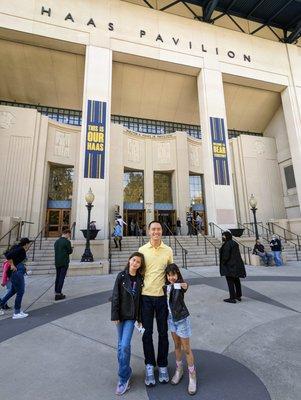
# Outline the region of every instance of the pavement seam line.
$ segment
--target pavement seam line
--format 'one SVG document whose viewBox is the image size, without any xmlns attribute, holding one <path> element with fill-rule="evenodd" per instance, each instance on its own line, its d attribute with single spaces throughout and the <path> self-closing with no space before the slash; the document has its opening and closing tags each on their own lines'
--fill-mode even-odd
<svg viewBox="0 0 301 400">
<path fill-rule="evenodd" d="M 117 347 L 103 342 L 99 340 L 86 335 L 80 333 L 68 328 L 62 326 L 52 322 L 50 322 L 49 325 L 51 325 L 61 329 L 67 332 L 71 333 L 75 335 L 86 339 L 97 343 L 109 348 L 117 351 Z M 131 356 L 133 356 L 140 359 L 144 359 L 144 358 L 132 352 L 131 351 Z"/>
<path fill-rule="evenodd" d="M 241 334 L 225 347 L 225 349 L 220 353 L 223 354 L 228 350 L 228 348 L 231 346 L 237 341 L 241 338 L 246 334 L 253 331 L 254 330 L 269 323 L 277 321 L 284 319 L 293 317 L 293 315 L 289 315 L 291 316 L 285 316 L 273 319 L 272 320 L 261 323 L 247 330 Z"/>
<path fill-rule="evenodd" d="M 54 283 L 53 283 L 49 286 L 51 287 L 49 287 L 37 298 L 27 307 L 26 307 L 25 311 L 26 311 L 32 306 L 41 298 L 54 286 Z"/>
</svg>

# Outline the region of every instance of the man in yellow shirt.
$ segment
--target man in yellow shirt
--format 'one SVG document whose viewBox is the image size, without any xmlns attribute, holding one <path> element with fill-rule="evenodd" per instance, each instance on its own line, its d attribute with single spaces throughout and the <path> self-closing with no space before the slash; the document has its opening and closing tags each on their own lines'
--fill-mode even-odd
<svg viewBox="0 0 301 400">
<path fill-rule="evenodd" d="M 139 248 L 139 252 L 144 254 L 146 266 L 144 281 L 144 286 L 142 290 L 142 324 L 145 329 L 143 336 L 143 345 L 146 369 L 145 374 L 145 382 L 146 386 L 155 386 L 154 369 L 156 362 L 152 336 L 153 332 L 153 326 L 154 316 L 156 319 L 159 340 L 158 347 L 157 364 L 159 368 L 159 383 L 168 383 L 169 377 L 167 368 L 168 360 L 168 327 L 167 323 L 168 311 L 166 298 L 163 291 L 163 287 L 165 283 L 165 269 L 167 265 L 173 262 L 173 253 L 171 248 L 162 242 L 162 226 L 160 222 L 152 221 L 148 227 L 150 242 Z"/>
</svg>

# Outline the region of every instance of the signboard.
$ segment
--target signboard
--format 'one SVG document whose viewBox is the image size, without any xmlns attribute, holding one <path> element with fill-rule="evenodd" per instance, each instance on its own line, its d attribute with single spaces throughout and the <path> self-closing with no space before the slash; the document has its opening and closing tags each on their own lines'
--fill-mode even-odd
<svg viewBox="0 0 301 400">
<path fill-rule="evenodd" d="M 215 181 L 215 185 L 230 185 L 229 173 L 227 153 L 224 121 L 222 118 L 218 118 L 210 117 L 211 139 L 212 139 L 213 157 Z"/>
<path fill-rule="evenodd" d="M 95 101 L 93 100 L 88 100 L 87 112 L 86 131 L 85 157 L 84 170 L 84 178 L 104 179 L 105 171 L 105 147 L 106 125 L 106 102 Z"/>
</svg>

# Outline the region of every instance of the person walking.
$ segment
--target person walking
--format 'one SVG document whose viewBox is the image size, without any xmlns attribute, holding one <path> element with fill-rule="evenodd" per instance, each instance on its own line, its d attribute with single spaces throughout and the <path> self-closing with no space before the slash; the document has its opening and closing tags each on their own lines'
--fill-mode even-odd
<svg viewBox="0 0 301 400">
<path fill-rule="evenodd" d="M 270 261 L 273 259 L 273 255 L 270 253 L 266 252 L 264 246 L 260 241 L 261 240 L 257 239 L 254 246 L 253 250 L 253 254 L 255 254 L 259 256 L 262 260 L 266 266 L 268 266 L 270 265 Z"/>
<path fill-rule="evenodd" d="M 230 231 L 226 231 L 222 233 L 222 239 L 223 243 L 219 251 L 220 255 L 220 275 L 226 277 L 227 282 L 229 290 L 230 298 L 224 299 L 225 302 L 230 303 L 236 303 L 236 300 L 241 301 L 242 294 L 241 287 L 240 278 L 246 278 L 246 272 L 244 264 L 241 256 L 238 243 L 232 239 L 232 235 Z"/>
<path fill-rule="evenodd" d="M 144 277 L 144 285 L 142 291 L 141 307 L 142 311 L 142 324 L 145 329 L 142 340 L 145 360 L 145 385 L 149 387 L 156 384 L 154 372 L 155 365 L 159 366 L 159 383 L 166 383 L 170 380 L 167 367 L 168 363 L 167 359 L 169 346 L 168 339 L 168 329 L 167 320 L 168 312 L 166 300 L 163 290 L 165 282 L 165 267 L 173 262 L 173 253 L 171 248 L 162 242 L 162 235 L 163 229 L 161 223 L 157 221 L 151 221 L 148 226 L 148 233 L 151 240 L 143 246 L 138 249 L 144 255 L 146 265 Z M 154 317 L 156 319 L 158 334 L 158 352 L 156 361 L 153 340 L 153 327 Z"/>
<path fill-rule="evenodd" d="M 142 275 L 145 268 L 145 263 L 143 253 L 135 252 L 129 257 L 127 265 L 124 271 L 120 272 L 117 276 L 113 290 L 111 310 L 111 320 L 116 323 L 118 336 L 118 348 L 117 355 L 119 367 L 118 374 L 119 379 L 115 393 L 122 396 L 126 391 L 130 389 L 130 379 L 132 374 L 132 370 L 130 366 L 131 348 L 131 341 L 133 333 L 135 321 L 141 324 L 141 292 L 143 285 L 143 279 Z"/>
<path fill-rule="evenodd" d="M 198 232 L 201 233 L 202 233 L 203 227 L 203 220 L 200 214 L 198 213 L 197 212 L 196 221 L 196 227 Z"/>
<path fill-rule="evenodd" d="M 281 255 L 282 249 L 282 245 L 280 240 L 277 235 L 273 235 L 271 240 L 270 243 L 270 247 L 273 254 L 274 260 L 276 266 L 281 266 L 283 265 L 283 261 Z"/>
<path fill-rule="evenodd" d="M 54 245 L 55 255 L 56 278 L 55 281 L 55 301 L 63 300 L 66 296 L 62 292 L 63 287 L 70 261 L 70 255 L 73 251 L 70 240 L 71 236 L 71 229 L 67 229 L 62 232 L 62 236 L 58 239 L 56 241 Z"/>
<path fill-rule="evenodd" d="M 116 249 L 117 248 L 119 247 L 120 251 L 122 250 L 121 241 L 122 241 L 123 233 L 122 225 L 116 220 L 115 223 L 114 231 L 113 232 L 113 236 Z"/>
<path fill-rule="evenodd" d="M 166 281 L 165 292 L 167 296 L 168 316 L 168 326 L 174 342 L 176 363 L 176 370 L 171 380 L 171 384 L 175 385 L 179 383 L 183 376 L 182 349 L 183 349 L 186 355 L 189 376 L 188 393 L 193 396 L 197 390 L 197 382 L 196 371 L 194 363 L 194 357 L 190 345 L 191 329 L 189 316 L 189 312 L 184 301 L 184 294 L 189 286 L 184 281 L 180 271 L 176 264 L 169 264 L 165 270 L 165 277 Z"/>
<path fill-rule="evenodd" d="M 30 246 L 31 241 L 26 237 L 21 239 L 18 245 L 14 247 L 11 251 L 8 251 L 5 255 L 10 265 L 10 270 L 6 272 L 10 278 L 11 282 L 11 287 L 7 294 L 1 299 L 0 304 L 0 308 L 3 315 L 3 309 L 10 298 L 16 295 L 14 309 L 13 319 L 20 319 L 28 317 L 28 313 L 24 313 L 21 309 L 22 301 L 25 290 L 25 281 L 24 276 L 26 273 L 26 269 L 25 262 L 27 257 L 26 254 Z"/>
</svg>

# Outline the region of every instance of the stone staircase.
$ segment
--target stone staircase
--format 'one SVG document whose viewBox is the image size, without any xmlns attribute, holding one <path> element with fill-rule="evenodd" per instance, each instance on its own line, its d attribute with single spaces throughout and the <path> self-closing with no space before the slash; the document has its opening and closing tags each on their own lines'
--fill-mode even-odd
<svg viewBox="0 0 301 400">
<path fill-rule="evenodd" d="M 32 273 L 32 275 L 40 275 L 55 274 L 54 249 L 54 243 L 58 238 L 44 238 L 43 237 L 41 251 L 39 247 L 40 245 L 39 241 L 37 241 L 35 251 L 35 256 L 34 261 L 32 261 L 33 251 L 33 245 L 30 249 L 27 254 L 28 258 L 27 264 L 27 270 L 30 270 Z"/>
<path fill-rule="evenodd" d="M 197 245 L 197 240 L 196 236 L 177 236 L 177 239 L 184 248 L 188 251 L 187 258 L 187 267 L 207 266 L 216 265 L 215 252 L 214 247 L 207 242 L 207 255 L 205 251 L 205 241 L 203 237 L 199 235 L 199 245 Z M 129 256 L 139 248 L 139 240 L 135 237 L 124 237 L 122 241 L 122 251 L 114 247 L 114 242 L 112 242 L 112 264 L 111 271 L 116 272 L 124 269 L 127 263 Z M 172 247 L 174 254 L 174 261 L 178 266 L 182 267 L 182 252 L 180 247 L 177 243 L 177 255 L 175 255 L 175 240 L 171 237 L 169 243 L 169 237 L 163 237 L 164 243 Z M 221 246 L 220 241 L 216 238 L 208 237 L 218 248 Z M 148 241 L 148 237 L 144 237 L 145 243 Z"/>
</svg>

